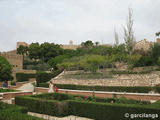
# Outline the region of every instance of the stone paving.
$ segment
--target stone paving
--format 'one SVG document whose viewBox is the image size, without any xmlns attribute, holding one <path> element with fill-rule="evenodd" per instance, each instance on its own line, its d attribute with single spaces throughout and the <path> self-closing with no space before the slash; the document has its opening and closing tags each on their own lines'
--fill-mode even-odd
<svg viewBox="0 0 160 120">
<path fill-rule="evenodd" d="M 27 92 L 34 92 L 34 87 L 32 83 L 27 83 L 25 84 L 15 90 L 19 90 Z"/>
<path fill-rule="evenodd" d="M 41 114 L 30 112 L 28 112 L 28 116 L 29 115 L 41 118 L 48 120 L 94 120 L 92 119 L 81 117 L 79 117 L 71 115 L 70 116 L 62 117 L 61 118 L 47 115 Z"/>
</svg>

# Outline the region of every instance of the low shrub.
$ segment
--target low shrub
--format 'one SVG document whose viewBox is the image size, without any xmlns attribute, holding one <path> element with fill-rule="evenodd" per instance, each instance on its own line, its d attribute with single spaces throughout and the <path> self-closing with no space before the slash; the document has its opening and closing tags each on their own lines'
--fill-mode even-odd
<svg viewBox="0 0 160 120">
<path fill-rule="evenodd" d="M 31 74 L 20 72 L 22 73 L 16 73 L 16 78 L 18 83 L 19 82 L 28 81 L 29 78 L 36 78 L 36 74 Z"/>
</svg>

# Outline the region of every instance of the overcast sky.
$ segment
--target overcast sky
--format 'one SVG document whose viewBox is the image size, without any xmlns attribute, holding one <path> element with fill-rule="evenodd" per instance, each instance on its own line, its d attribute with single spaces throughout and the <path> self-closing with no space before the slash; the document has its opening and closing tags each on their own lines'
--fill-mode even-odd
<svg viewBox="0 0 160 120">
<path fill-rule="evenodd" d="M 16 42 L 19 41 L 30 43 L 35 42 L 53 42 L 59 44 L 68 44 L 69 40 L 73 40 L 73 44 L 79 44 L 84 41 L 89 40 L 98 41 L 104 44 L 114 44 L 114 25 L 119 35 L 120 42 L 124 42 L 123 37 L 123 26 L 125 26 L 128 12 L 128 7 L 133 8 L 134 28 L 136 40 L 137 41 L 141 40 L 145 38 L 151 41 L 155 41 L 155 32 L 160 31 L 160 6 L 160 0 L 0 0 L 0 51 L 5 51 L 12 50 L 16 48 Z"/>
</svg>

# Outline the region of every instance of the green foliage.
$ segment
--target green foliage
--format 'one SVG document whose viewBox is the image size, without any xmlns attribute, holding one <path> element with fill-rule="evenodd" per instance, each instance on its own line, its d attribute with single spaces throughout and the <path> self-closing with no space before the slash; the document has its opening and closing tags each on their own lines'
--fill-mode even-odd
<svg viewBox="0 0 160 120">
<path fill-rule="evenodd" d="M 26 46 L 20 45 L 18 49 L 17 47 L 17 54 L 23 55 L 27 55 L 28 53 L 28 47 Z"/>
<path fill-rule="evenodd" d="M 6 89 L 0 88 L 0 93 L 5 92 L 16 92 L 16 90 L 8 89 Z"/>
<path fill-rule="evenodd" d="M 105 103 L 89 102 L 81 101 L 69 100 L 69 114 L 70 114 L 78 116 L 85 117 L 97 120 L 125 120 L 129 119 L 124 117 L 125 113 L 134 114 L 138 114 L 142 113 L 149 114 L 158 114 L 159 117 L 159 112 L 160 110 L 157 108 L 146 106 L 139 105 L 121 104 Z M 134 118 L 134 120 L 141 120 L 138 118 Z M 146 118 L 146 120 L 150 120 L 152 118 Z"/>
<path fill-rule="evenodd" d="M 34 60 L 40 59 L 42 55 L 40 54 L 42 54 L 41 51 L 39 43 L 34 43 L 30 44 L 30 45 L 28 49 L 29 55 L 30 60 L 31 59 L 36 59 Z"/>
<path fill-rule="evenodd" d="M 44 62 L 41 62 L 35 65 L 29 65 L 25 66 L 24 65 L 25 69 L 31 70 L 44 71 L 49 71 L 50 69 L 50 65 L 49 64 Z"/>
<path fill-rule="evenodd" d="M 66 79 L 70 78 L 71 79 L 100 79 L 109 78 L 113 78 L 112 74 L 108 73 L 97 73 L 99 72 L 95 73 L 89 73 L 84 72 L 80 73 L 70 74 L 65 74 L 64 77 Z"/>
<path fill-rule="evenodd" d="M 44 71 L 48 71 L 50 69 L 50 65 L 49 64 L 44 62 L 41 60 L 36 61 L 34 60 L 29 59 L 28 56 L 25 56 L 24 58 L 23 65 L 23 69 L 33 70 Z"/>
<path fill-rule="evenodd" d="M 151 55 L 151 56 L 154 62 L 157 63 L 157 61 L 160 56 L 160 44 L 156 43 L 152 46 Z"/>
<path fill-rule="evenodd" d="M 16 78 L 18 83 L 19 82 L 28 81 L 29 78 L 36 78 L 36 74 L 31 74 L 20 72 L 21 73 L 16 73 Z"/>
<path fill-rule="evenodd" d="M 15 105 L 11 105 L 4 103 L 0 102 L 0 120 L 45 120 L 43 119 L 34 117 L 27 115 L 28 110 L 26 108 Z"/>
<path fill-rule="evenodd" d="M 89 40 L 85 42 L 82 42 L 81 45 L 83 47 L 89 48 L 93 47 L 94 43 L 90 40 Z"/>
<path fill-rule="evenodd" d="M 139 67 L 140 66 L 149 66 L 153 65 L 153 61 L 151 56 L 145 56 L 141 57 L 141 58 L 135 66 Z"/>
<path fill-rule="evenodd" d="M 92 71 L 90 72 L 95 73 L 101 66 L 102 68 L 112 63 L 113 59 L 111 58 L 99 55 L 86 55 L 84 56 L 74 57 L 70 59 L 67 60 L 69 61 L 64 61 L 60 64 L 58 64 L 58 68 L 61 69 L 61 68 L 68 69 L 82 69 L 86 71 Z"/>
<path fill-rule="evenodd" d="M 53 79 L 55 77 L 63 71 L 59 70 L 56 70 L 58 71 L 54 71 L 50 73 L 45 72 L 41 71 L 39 71 L 36 73 L 36 77 L 37 85 L 40 83 L 42 83 L 50 81 L 52 77 Z"/>
<path fill-rule="evenodd" d="M 52 99 L 60 101 L 68 100 L 72 100 L 85 101 L 91 101 L 105 103 L 115 103 L 130 104 L 136 104 L 145 105 L 149 105 L 150 103 L 151 102 L 137 100 L 131 99 L 127 99 L 124 97 L 119 98 L 115 97 L 111 98 L 105 98 L 95 97 L 94 95 L 90 96 L 76 95 L 67 94 L 61 93 L 51 93 L 47 94 L 35 95 L 32 97 L 48 100 L 54 100 Z"/>
<path fill-rule="evenodd" d="M 27 107 L 29 111 L 38 113 L 43 114 L 45 114 L 55 116 L 63 116 L 68 115 L 68 107 L 66 102 L 59 102 L 55 100 L 47 100 L 38 98 L 30 97 L 22 97 L 19 96 L 15 98 L 15 104 L 22 106 Z"/>
<path fill-rule="evenodd" d="M 48 63 L 52 68 L 57 69 L 57 64 L 63 63 L 62 62 L 64 59 L 70 57 L 66 55 L 60 55 L 56 57 L 49 60 Z"/>
<path fill-rule="evenodd" d="M 14 86 L 16 86 L 16 82 L 12 81 L 11 80 L 11 85 Z"/>
<path fill-rule="evenodd" d="M 139 72 L 126 71 L 118 71 L 112 70 L 111 73 L 114 74 L 146 74 L 151 72 L 151 70 Z"/>
<path fill-rule="evenodd" d="M 12 66 L 10 64 L 4 57 L 0 56 L 0 81 L 6 81 L 14 79 L 13 78 L 11 74 L 12 74 Z"/>
<path fill-rule="evenodd" d="M 41 72 L 43 71 L 38 71 L 36 74 L 36 78 L 37 84 L 45 82 L 48 82 L 51 78 L 51 73 Z"/>
<path fill-rule="evenodd" d="M 87 71 L 92 71 L 90 72 L 94 73 L 98 70 L 100 66 L 102 66 L 106 64 L 105 57 L 104 56 L 96 55 L 89 55 L 91 56 L 87 56 L 80 60 L 79 63 L 82 68 Z"/>
<path fill-rule="evenodd" d="M 96 102 L 92 102 L 92 96 L 90 97 L 81 96 L 77 95 L 72 95 L 57 93 L 54 93 L 50 94 L 44 94 L 29 96 L 27 97 L 23 96 L 19 96 L 15 98 L 15 103 L 19 105 L 27 107 L 30 111 L 45 114 L 57 116 L 61 116 L 72 115 L 78 116 L 85 117 L 97 120 L 116 120 L 120 119 L 124 120 L 125 119 L 129 119 L 124 117 L 125 113 L 134 114 L 138 114 L 142 113 L 149 114 L 159 114 L 160 108 L 159 110 L 159 105 L 153 105 L 147 102 L 143 102 L 135 100 L 128 100 L 124 98 L 116 99 L 118 98 L 106 98 L 108 99 L 101 98 L 97 98 L 95 97 Z M 135 120 L 139 120 L 139 118 L 135 118 Z M 59 102 L 56 100 L 60 100 Z M 151 119 L 150 117 L 149 120 Z"/>
<path fill-rule="evenodd" d="M 59 45 L 52 43 L 48 43 L 46 42 L 40 45 L 41 53 L 41 58 L 43 61 L 48 62 L 49 59 L 50 61 L 50 59 L 55 57 L 59 55 L 62 55 L 63 54 L 63 50 Z"/>
<path fill-rule="evenodd" d="M 159 37 L 160 33 L 160 32 L 155 33 L 156 36 Z"/>
</svg>

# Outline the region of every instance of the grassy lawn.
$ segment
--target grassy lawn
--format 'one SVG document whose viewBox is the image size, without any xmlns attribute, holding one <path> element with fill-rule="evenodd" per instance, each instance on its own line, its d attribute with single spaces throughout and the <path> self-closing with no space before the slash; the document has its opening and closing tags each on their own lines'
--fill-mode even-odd
<svg viewBox="0 0 160 120">
<path fill-rule="evenodd" d="M 112 78 L 112 74 L 104 73 L 86 73 L 82 72 L 82 73 L 71 74 L 67 74 L 63 77 L 67 78 L 78 79 L 101 79 L 108 78 Z"/>
</svg>

